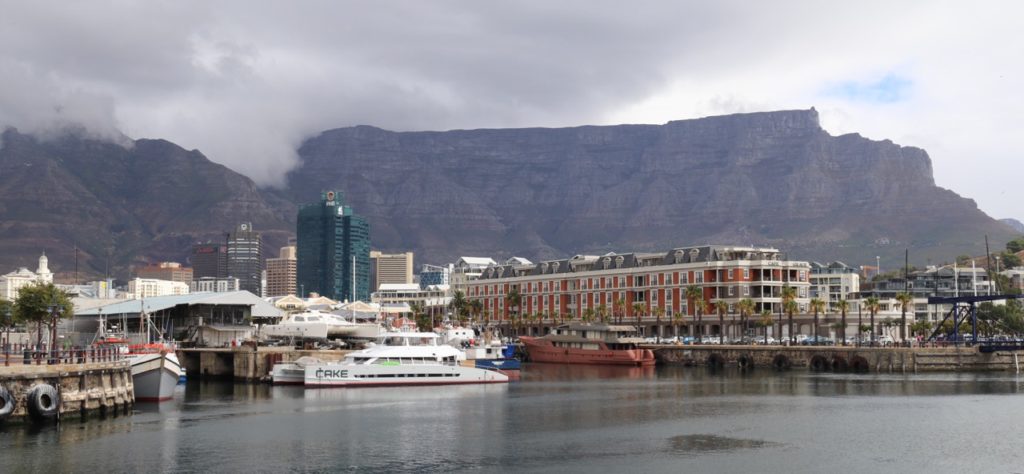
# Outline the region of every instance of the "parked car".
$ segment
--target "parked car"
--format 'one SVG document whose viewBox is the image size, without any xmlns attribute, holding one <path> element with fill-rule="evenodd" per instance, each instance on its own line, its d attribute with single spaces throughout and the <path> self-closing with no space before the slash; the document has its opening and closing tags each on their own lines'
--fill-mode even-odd
<svg viewBox="0 0 1024 474">
<path fill-rule="evenodd" d="M 876 337 L 875 342 L 879 345 L 893 345 L 895 342 L 891 336 L 887 335 L 881 335 Z"/>
<path fill-rule="evenodd" d="M 698 341 L 695 337 L 691 336 L 684 336 L 680 338 L 679 342 L 682 344 L 690 345 L 694 344 Z"/>
<path fill-rule="evenodd" d="M 802 340 L 800 344 L 803 345 L 825 345 L 830 346 L 835 345 L 835 341 L 829 337 L 823 336 L 818 336 L 816 339 L 813 335 Z"/>
<path fill-rule="evenodd" d="M 701 344 L 719 344 L 720 340 L 719 336 L 716 336 L 706 335 L 701 337 Z"/>
</svg>

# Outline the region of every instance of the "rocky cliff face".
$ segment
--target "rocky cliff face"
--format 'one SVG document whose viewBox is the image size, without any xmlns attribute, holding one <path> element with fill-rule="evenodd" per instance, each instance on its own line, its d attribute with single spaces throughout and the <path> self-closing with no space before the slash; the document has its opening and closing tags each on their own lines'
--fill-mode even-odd
<svg viewBox="0 0 1024 474">
<path fill-rule="evenodd" d="M 981 254 L 986 233 L 996 248 L 1011 237 L 1011 229 L 980 212 L 973 202 L 934 185 L 930 160 L 923 150 L 851 135 L 831 136 L 820 127 L 814 109 L 714 117 L 655 125 L 590 126 L 556 129 L 459 130 L 444 132 L 394 132 L 363 126 L 326 131 L 300 148 L 301 166 L 289 174 L 286 190 L 259 190 L 250 179 L 164 140 L 136 140 L 128 148 L 73 136 L 44 142 L 8 129 L 0 142 L 0 270 L 33 265 L 44 248 L 54 269 L 67 272 L 73 268 L 73 247 L 78 244 L 82 273 L 103 274 L 109 260 L 112 273 L 126 277 L 132 264 L 163 260 L 185 261 L 193 241 L 220 238 L 238 222 L 251 221 L 264 235 L 270 254 L 292 234 L 297 204 L 316 201 L 322 189 L 340 189 L 356 212 L 370 218 L 373 246 L 382 250 L 415 250 L 418 263 L 445 263 L 461 255 L 505 257 L 515 255 L 538 259 L 615 250 L 663 250 L 676 246 L 705 243 L 774 245 L 801 259 L 842 259 L 848 262 L 899 261 L 908 246 L 914 262 L 949 260 L 959 254 Z"/>
<path fill-rule="evenodd" d="M 9 130 L 3 133 L 0 151 L 0 269 L 21 265 L 33 268 L 35 259 L 45 249 L 53 269 L 65 272 L 73 271 L 75 245 L 79 248 L 79 267 L 82 274 L 104 274 L 109 263 L 111 274 L 128 276 L 130 265 L 163 260 L 185 261 L 193 242 L 199 239 L 223 239 L 223 232 L 244 221 L 252 221 L 258 230 L 264 230 L 270 244 L 283 242 L 292 231 L 293 206 L 259 190 L 251 180 L 209 160 L 197 151 L 187 151 L 165 140 L 137 140 L 124 147 L 70 135 L 55 141 L 43 141 Z"/>
<path fill-rule="evenodd" d="M 934 185 L 930 160 L 923 150 L 851 135 L 831 136 L 821 128 L 814 109 L 734 115 L 672 122 L 662 125 L 591 126 L 557 129 L 460 130 L 445 132 L 394 132 L 363 126 L 328 131 L 306 142 L 299 151 L 304 164 L 289 175 L 288 198 L 294 202 L 313 201 L 320 189 L 341 188 L 356 210 L 370 218 L 375 246 L 384 249 L 414 249 L 424 262 L 445 262 L 460 254 L 546 258 L 584 252 L 657 249 L 703 242 L 776 245 L 798 258 L 867 261 L 878 255 L 893 258 L 909 246 L 916 261 L 949 259 L 959 251 L 980 250 L 986 233 L 994 240 L 1007 238 L 1007 228 L 978 210 L 974 202 Z"/>
</svg>

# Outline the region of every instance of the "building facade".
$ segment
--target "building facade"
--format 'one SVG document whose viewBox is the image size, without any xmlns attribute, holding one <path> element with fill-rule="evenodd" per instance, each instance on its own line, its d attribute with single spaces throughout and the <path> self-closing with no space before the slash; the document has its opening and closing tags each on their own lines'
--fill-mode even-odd
<svg viewBox="0 0 1024 474">
<path fill-rule="evenodd" d="M 191 261 L 193 272 L 193 279 L 208 278 L 223 278 L 227 276 L 227 249 L 225 244 L 221 243 L 211 243 L 194 244 L 192 248 Z"/>
<path fill-rule="evenodd" d="M 297 274 L 296 282 L 301 298 L 313 292 L 340 301 L 368 301 L 370 296 L 370 231 L 368 221 L 354 213 L 350 206 L 344 205 L 342 195 L 333 190 L 322 193 L 320 202 L 301 206 L 297 221 Z"/>
<path fill-rule="evenodd" d="M 420 273 L 418 274 L 420 287 L 425 289 L 429 286 L 436 285 L 443 285 L 448 286 L 450 283 L 450 277 L 452 270 L 452 265 L 444 266 L 440 266 L 425 264 L 422 265 Z"/>
<path fill-rule="evenodd" d="M 206 277 L 191 281 L 189 286 L 190 292 L 194 293 L 203 292 L 211 292 L 220 293 L 238 291 L 240 290 L 240 283 L 238 278 L 231 277 L 219 278 L 212 278 Z"/>
<path fill-rule="evenodd" d="M 372 287 L 373 291 L 377 291 L 382 284 L 409 284 L 413 282 L 413 252 L 409 252 L 388 254 L 377 251 L 371 251 L 370 254 L 372 278 Z"/>
<path fill-rule="evenodd" d="M 293 295 L 297 295 L 296 280 L 296 269 L 297 265 L 296 252 L 296 247 L 293 245 L 280 248 L 279 258 L 267 259 L 266 263 L 267 281 L 267 294 L 264 296 L 275 297 Z"/>
<path fill-rule="evenodd" d="M 138 278 L 147 279 L 155 279 L 179 282 L 189 284 L 193 279 L 193 272 L 192 268 L 184 267 L 179 263 L 175 262 L 161 262 L 154 264 L 145 266 L 137 269 L 136 274 Z"/>
<path fill-rule="evenodd" d="M 241 290 L 248 291 L 258 296 L 262 296 L 262 282 L 263 260 L 262 245 L 260 233 L 254 230 L 251 223 L 241 223 L 229 235 L 227 245 L 227 276 L 238 278 Z"/>
<path fill-rule="evenodd" d="M 835 311 L 840 300 L 848 300 L 853 296 L 860 292 L 860 275 L 857 268 L 851 267 L 842 262 L 837 261 L 827 264 L 823 264 L 816 262 L 810 262 L 811 267 L 810 276 L 810 297 L 820 299 L 828 304 L 829 311 Z"/>
<path fill-rule="evenodd" d="M 0 276 L 0 298 L 13 302 L 18 296 L 20 289 L 26 286 L 39 283 L 53 283 L 53 274 L 48 268 L 48 259 L 44 253 L 38 258 L 38 266 L 35 272 L 33 272 L 24 267 L 20 268 L 13 272 Z"/>
<path fill-rule="evenodd" d="M 571 258 L 526 265 L 493 265 L 483 270 L 478 278 L 466 282 L 468 300 L 481 300 L 488 321 L 501 323 L 521 314 L 540 315 L 539 319 L 548 325 L 567 319 L 609 318 L 639 323 L 644 334 L 663 334 L 671 326 L 682 323 L 692 335 L 730 333 L 735 337 L 747 333 L 751 327 L 737 328 L 736 317 L 737 303 L 748 298 L 754 302 L 756 314 L 764 310 L 780 316 L 783 302 L 783 287 L 794 287 L 800 313 L 806 313 L 809 296 L 809 262 L 789 261 L 776 249 L 764 248 L 717 246 L 678 248 L 664 253 L 632 253 L 591 256 L 578 255 Z M 731 327 L 721 328 L 714 314 L 714 304 L 720 301 L 725 302 L 729 309 L 726 318 Z M 699 319 L 696 301 L 686 296 L 686 289 L 692 286 L 698 288 L 702 299 L 708 307 Z M 513 307 L 508 297 L 515 292 L 521 298 L 518 307 Z"/>
<path fill-rule="evenodd" d="M 189 294 L 189 285 L 181 282 L 175 282 L 164 280 L 135 278 L 128 282 L 128 291 L 134 299 L 174 295 L 184 295 Z"/>
</svg>

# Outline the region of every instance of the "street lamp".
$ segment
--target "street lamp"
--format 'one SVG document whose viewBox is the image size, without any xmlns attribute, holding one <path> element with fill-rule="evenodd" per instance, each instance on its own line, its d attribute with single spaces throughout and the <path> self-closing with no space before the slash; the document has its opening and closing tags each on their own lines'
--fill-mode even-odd
<svg viewBox="0 0 1024 474">
<path fill-rule="evenodd" d="M 880 263 L 880 256 L 876 256 L 876 277 L 880 275 L 881 274 Z"/>
</svg>

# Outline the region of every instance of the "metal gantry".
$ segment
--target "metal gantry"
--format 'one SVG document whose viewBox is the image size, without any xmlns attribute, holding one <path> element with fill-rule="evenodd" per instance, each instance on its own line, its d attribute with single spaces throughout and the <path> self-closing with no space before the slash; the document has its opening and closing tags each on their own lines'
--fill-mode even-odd
<svg viewBox="0 0 1024 474">
<path fill-rule="evenodd" d="M 1004 295 L 978 295 L 947 297 L 928 297 L 928 304 L 945 304 L 952 305 L 950 310 L 936 328 L 928 339 L 930 341 L 936 341 L 938 336 L 943 333 L 943 325 L 948 321 L 952 321 L 952 343 L 959 345 L 962 341 L 966 344 L 975 344 L 978 340 L 977 306 L 979 303 L 1013 299 L 1024 299 L 1024 295 Z M 982 352 L 990 352 L 996 350 L 1024 350 L 1024 340 L 1015 339 L 1008 341 L 986 341 L 982 348 Z M 965 337 L 960 335 L 960 325 L 970 320 L 971 330 L 971 338 L 968 342 Z"/>
</svg>

